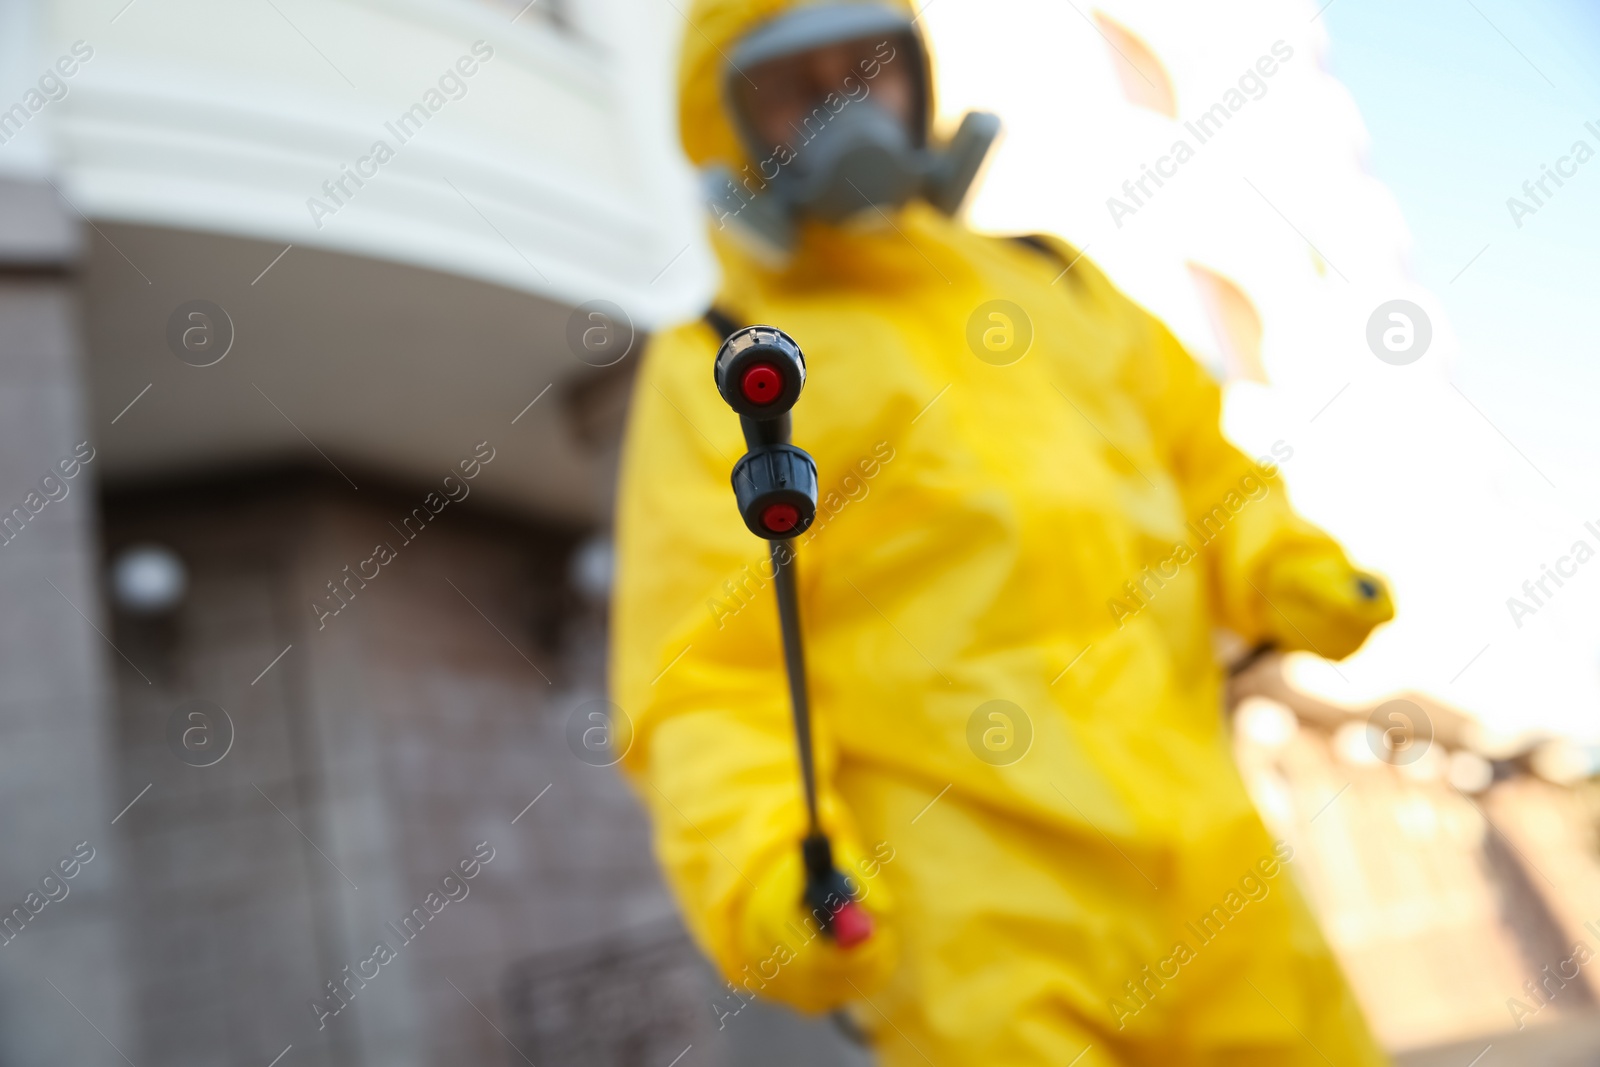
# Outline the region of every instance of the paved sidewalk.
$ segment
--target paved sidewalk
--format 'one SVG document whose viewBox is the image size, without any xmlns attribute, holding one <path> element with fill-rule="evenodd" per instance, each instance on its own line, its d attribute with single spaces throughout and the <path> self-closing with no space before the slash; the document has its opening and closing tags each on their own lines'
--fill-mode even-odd
<svg viewBox="0 0 1600 1067">
<path fill-rule="evenodd" d="M 1600 1062 L 1600 1016 L 1530 1027 L 1523 1031 L 1493 1035 L 1449 1045 L 1405 1053 L 1396 1057 L 1397 1067 L 1551 1067 L 1593 1067 Z"/>
</svg>

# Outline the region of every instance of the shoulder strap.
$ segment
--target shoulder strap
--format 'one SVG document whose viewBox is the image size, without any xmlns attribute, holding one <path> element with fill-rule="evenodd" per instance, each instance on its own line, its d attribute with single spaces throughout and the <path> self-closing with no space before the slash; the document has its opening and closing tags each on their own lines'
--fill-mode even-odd
<svg viewBox="0 0 1600 1067">
<path fill-rule="evenodd" d="M 1068 276 L 1071 283 L 1082 285 L 1084 280 L 1073 269 L 1082 257 L 1082 253 L 1066 242 L 1059 239 L 1040 234 L 1013 235 L 1012 240 L 1035 250 L 1058 264 Z"/>
<path fill-rule="evenodd" d="M 719 343 L 724 341 L 740 328 L 738 321 L 716 305 L 712 305 L 702 315 L 703 320 L 719 339 Z"/>
<path fill-rule="evenodd" d="M 1042 235 L 1036 234 L 1013 235 L 1012 240 L 1032 248 L 1051 258 L 1059 258 L 1056 251 Z"/>
</svg>

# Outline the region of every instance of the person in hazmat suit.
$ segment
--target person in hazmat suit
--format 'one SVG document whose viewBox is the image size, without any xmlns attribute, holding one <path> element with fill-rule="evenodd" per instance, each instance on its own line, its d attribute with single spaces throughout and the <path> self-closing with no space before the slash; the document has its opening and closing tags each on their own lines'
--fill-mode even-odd
<svg viewBox="0 0 1600 1067">
<path fill-rule="evenodd" d="M 714 1011 L 723 1027 L 753 995 L 812 1012 L 849 1009 L 887 1065 L 1368 1065 L 1385 1063 L 1292 876 L 1293 848 L 1267 835 L 1230 756 L 1212 635 L 1222 627 L 1252 642 L 1342 659 L 1393 613 L 1385 587 L 1288 506 L 1274 456 L 1249 459 L 1219 434 L 1219 390 L 1166 329 L 1062 241 L 979 236 L 953 217 L 994 129 L 977 116 L 945 145 L 931 142 L 929 64 L 910 10 L 897 4 L 698 0 L 685 12 L 679 116 L 685 152 L 715 183 L 713 238 L 724 272 L 715 315 L 656 335 L 635 384 L 618 503 L 610 694 L 631 734 L 623 765 L 652 816 L 656 851 L 692 934 L 729 983 Z M 728 481 L 744 441 L 713 382 L 712 363 L 726 329 L 756 322 L 779 326 L 804 347 L 808 386 L 793 411 L 794 440 L 816 457 L 821 501 L 816 523 L 795 540 L 823 826 L 876 929 L 866 942 L 843 948 L 801 906 L 804 809 L 767 546 L 744 527 Z"/>
</svg>

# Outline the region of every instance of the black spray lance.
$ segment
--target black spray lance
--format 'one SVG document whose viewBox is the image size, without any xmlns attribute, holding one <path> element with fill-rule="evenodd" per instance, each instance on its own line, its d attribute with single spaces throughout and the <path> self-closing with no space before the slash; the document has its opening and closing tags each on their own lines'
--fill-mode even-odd
<svg viewBox="0 0 1600 1067">
<path fill-rule="evenodd" d="M 872 936 L 872 919 L 854 899 L 845 877 L 834 864 L 830 842 L 819 825 L 811 723 L 795 573 L 795 538 L 814 522 L 819 487 L 815 463 L 809 454 L 791 444 L 791 411 L 805 384 L 805 361 L 798 344 L 783 331 L 767 326 L 751 326 L 729 332 L 718 353 L 714 368 L 715 385 L 723 398 L 739 415 L 748 450 L 732 469 L 732 485 L 741 515 L 749 530 L 769 542 L 808 824 L 801 846 L 806 876 L 804 903 L 840 947 L 849 948 Z"/>
</svg>

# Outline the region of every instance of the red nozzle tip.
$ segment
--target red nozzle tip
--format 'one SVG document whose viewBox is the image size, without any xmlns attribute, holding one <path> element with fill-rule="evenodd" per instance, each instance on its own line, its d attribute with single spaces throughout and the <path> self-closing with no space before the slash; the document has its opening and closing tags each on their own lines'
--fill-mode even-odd
<svg viewBox="0 0 1600 1067">
<path fill-rule="evenodd" d="M 758 363 L 746 369 L 741 380 L 741 393 L 751 403 L 763 405 L 771 403 L 777 399 L 782 389 L 782 377 L 772 365 L 765 363 Z"/>
<path fill-rule="evenodd" d="M 848 900 L 834 913 L 832 921 L 832 933 L 836 943 L 842 948 L 849 949 L 869 939 L 872 935 L 874 926 L 870 915 L 858 902 Z"/>
<path fill-rule="evenodd" d="M 798 510 L 792 505 L 784 503 L 769 505 L 762 513 L 761 518 L 762 525 L 768 530 L 775 533 L 785 533 L 791 530 L 798 524 L 800 517 Z"/>
</svg>

